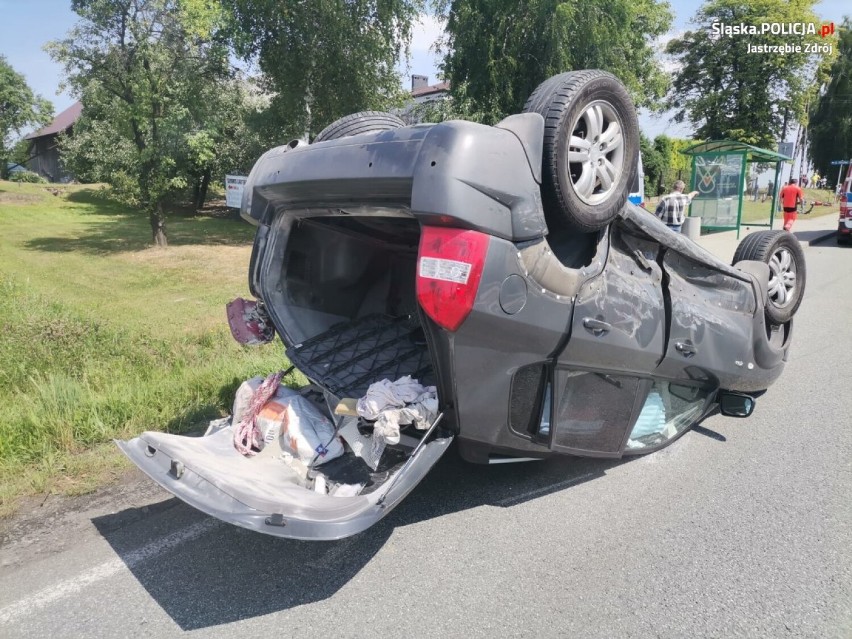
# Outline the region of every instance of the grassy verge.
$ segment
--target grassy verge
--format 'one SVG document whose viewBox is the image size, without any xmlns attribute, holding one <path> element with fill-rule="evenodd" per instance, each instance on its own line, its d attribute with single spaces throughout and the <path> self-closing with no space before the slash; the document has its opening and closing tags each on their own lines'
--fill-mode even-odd
<svg viewBox="0 0 852 639">
<path fill-rule="evenodd" d="M 839 204 L 834 203 L 834 194 L 825 190 L 811 189 L 804 189 L 806 202 L 831 202 L 829 206 L 815 206 L 808 217 L 818 217 L 826 215 L 837 215 L 839 208 Z M 754 201 L 749 197 L 744 196 L 742 220 L 744 224 L 768 221 L 770 217 L 770 201 Z M 646 207 L 649 211 L 653 212 L 660 198 L 649 198 Z M 775 210 L 775 219 L 779 229 L 783 219 L 783 213 L 779 210 Z M 809 203 L 805 210 L 810 207 Z"/>
<path fill-rule="evenodd" d="M 150 233 L 144 218 L 99 197 L 90 189 L 71 187 L 51 191 L 40 185 L 0 184 L 0 297 L 0 405 L 5 413 L 0 421 L 0 515 L 12 512 L 21 496 L 41 492 L 80 493 L 101 485 L 125 467 L 110 441 L 153 428 L 181 433 L 228 411 L 235 387 L 245 378 L 272 371 L 286 365 L 280 344 L 256 348 L 241 347 L 230 339 L 222 305 L 237 295 L 248 296 L 246 277 L 253 228 L 239 221 L 201 217 L 173 218 L 167 226 L 172 246 L 165 250 L 148 247 Z"/>
</svg>

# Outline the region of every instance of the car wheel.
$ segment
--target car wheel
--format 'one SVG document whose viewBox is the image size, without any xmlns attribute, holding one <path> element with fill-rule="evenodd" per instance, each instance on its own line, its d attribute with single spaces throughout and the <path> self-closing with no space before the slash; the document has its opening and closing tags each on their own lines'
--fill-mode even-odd
<svg viewBox="0 0 852 639">
<path fill-rule="evenodd" d="M 770 276 L 768 287 L 768 301 L 765 309 L 766 317 L 772 324 L 779 325 L 788 322 L 794 315 L 802 300 L 806 281 L 806 270 L 804 254 L 800 244 L 794 235 L 786 231 L 776 230 L 755 232 L 744 238 L 737 248 L 733 259 L 734 264 L 742 260 L 756 260 L 769 264 Z"/>
<path fill-rule="evenodd" d="M 335 121 L 325 128 L 315 137 L 314 142 L 318 142 L 346 137 L 372 132 L 395 129 L 406 125 L 399 117 L 389 113 L 376 111 L 365 111 L 346 116 Z"/>
<path fill-rule="evenodd" d="M 582 231 L 590 232 L 601 229 L 613 219 L 625 204 L 630 187 L 636 175 L 639 150 L 639 133 L 636 111 L 625 88 L 613 74 L 597 70 L 586 70 L 560 74 L 544 81 L 531 95 L 522 110 L 541 114 L 545 121 L 542 175 L 545 212 L 549 225 L 568 225 Z"/>
</svg>

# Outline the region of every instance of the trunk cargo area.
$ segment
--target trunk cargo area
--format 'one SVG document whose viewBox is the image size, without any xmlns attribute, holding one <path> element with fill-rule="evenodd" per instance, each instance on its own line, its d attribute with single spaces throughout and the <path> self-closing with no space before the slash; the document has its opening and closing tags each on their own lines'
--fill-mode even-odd
<svg viewBox="0 0 852 639">
<path fill-rule="evenodd" d="M 288 360 L 313 382 L 299 392 L 340 428 L 345 420 L 333 412 L 339 399 L 364 397 L 371 383 L 411 376 L 423 386 L 436 386 L 435 374 L 416 299 L 415 267 L 420 230 L 418 221 L 403 212 L 383 210 L 384 214 L 353 216 L 305 211 L 281 215 L 272 227 L 253 278 L 279 335 L 285 343 Z M 268 442 L 260 453 L 247 458 L 234 447 L 234 424 L 225 424 L 198 439 L 152 431 L 118 445 L 131 460 L 160 485 L 189 504 L 219 519 L 267 534 L 296 539 L 329 540 L 350 536 L 374 524 L 413 489 L 447 449 L 454 436 L 438 427 L 441 413 L 427 432 L 404 425 L 398 444 L 387 444 L 375 470 L 359 457 L 347 437 L 343 456 L 297 471 L 287 459 L 279 442 Z M 367 437 L 371 424 L 361 418 L 358 431 Z M 337 488 L 360 486 L 356 494 L 335 492 Z"/>
<path fill-rule="evenodd" d="M 371 315 L 346 323 L 340 323 L 323 333 L 287 349 L 286 354 L 293 365 L 310 378 L 316 380 L 337 397 L 360 397 L 366 394 L 369 385 L 382 379 L 396 380 L 408 374 L 425 386 L 435 385 L 435 379 L 424 333 L 417 319 L 409 317 L 396 318 L 380 315 Z"/>
<path fill-rule="evenodd" d="M 416 298 L 416 264 L 420 227 L 416 219 L 399 211 L 383 209 L 372 215 L 283 215 L 273 224 L 259 273 L 259 285 L 269 313 L 286 346 L 286 354 L 291 363 L 314 382 L 337 397 L 362 397 L 372 383 L 386 379 L 393 381 L 408 374 L 425 386 L 435 385 L 436 381 L 426 337 L 420 323 L 420 312 Z"/>
</svg>

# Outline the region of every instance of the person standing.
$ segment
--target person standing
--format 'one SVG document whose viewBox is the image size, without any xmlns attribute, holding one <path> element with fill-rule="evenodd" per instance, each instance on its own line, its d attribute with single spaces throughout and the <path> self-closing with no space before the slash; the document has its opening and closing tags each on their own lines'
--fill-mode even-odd
<svg viewBox="0 0 852 639">
<path fill-rule="evenodd" d="M 759 192 L 759 185 L 758 176 L 753 176 L 751 183 L 751 193 L 753 201 L 757 201 Z"/>
<path fill-rule="evenodd" d="M 662 197 L 655 210 L 655 215 L 669 227 L 676 232 L 680 233 L 685 217 L 687 208 L 692 200 L 698 193 L 698 191 L 693 191 L 687 194 L 683 193 L 685 188 L 685 184 L 682 180 L 678 180 L 674 183 L 672 192 Z"/>
<path fill-rule="evenodd" d="M 804 194 L 801 188 L 799 187 L 795 178 L 791 178 L 788 184 L 783 187 L 779 193 L 781 204 L 783 208 L 784 226 L 784 230 L 791 231 L 793 225 L 797 218 L 797 204 L 804 199 Z"/>
</svg>

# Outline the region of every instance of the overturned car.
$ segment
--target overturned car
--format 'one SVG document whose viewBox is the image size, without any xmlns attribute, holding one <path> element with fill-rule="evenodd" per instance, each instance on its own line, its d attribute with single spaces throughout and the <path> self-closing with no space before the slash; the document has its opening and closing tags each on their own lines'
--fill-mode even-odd
<svg viewBox="0 0 852 639">
<path fill-rule="evenodd" d="M 311 380 L 309 388 L 285 392 L 310 401 L 329 436 L 304 463 L 284 463 L 271 437 L 261 453 L 250 457 L 233 447 L 235 421 L 221 424 L 199 439 L 149 431 L 119 446 L 145 473 L 184 501 L 220 519 L 268 534 L 301 539 L 336 539 L 360 532 L 379 520 L 414 488 L 455 439 L 461 457 L 480 464 L 545 458 L 557 454 L 610 457 L 651 453 L 669 444 L 712 411 L 743 418 L 751 413 L 756 397 L 782 373 L 792 336 L 792 320 L 806 284 L 803 252 L 793 235 L 782 231 L 755 232 L 744 239 L 729 266 L 626 200 L 637 169 L 639 132 L 634 108 L 617 78 L 598 70 L 558 74 L 538 86 L 523 111 L 491 127 L 464 121 L 407 126 L 392 115 L 370 112 L 346 117 L 325 129 L 312 144 L 299 141 L 269 151 L 255 164 L 245 189 L 242 216 L 258 227 L 248 277 L 263 316 L 285 343 L 288 360 Z M 358 447 L 371 437 L 372 423 L 346 401 L 368 397 L 373 385 L 402 379 L 434 388 L 434 409 L 418 425 L 408 427 L 369 465 Z M 333 440 L 341 452 L 332 459 L 320 459 Z"/>
</svg>

